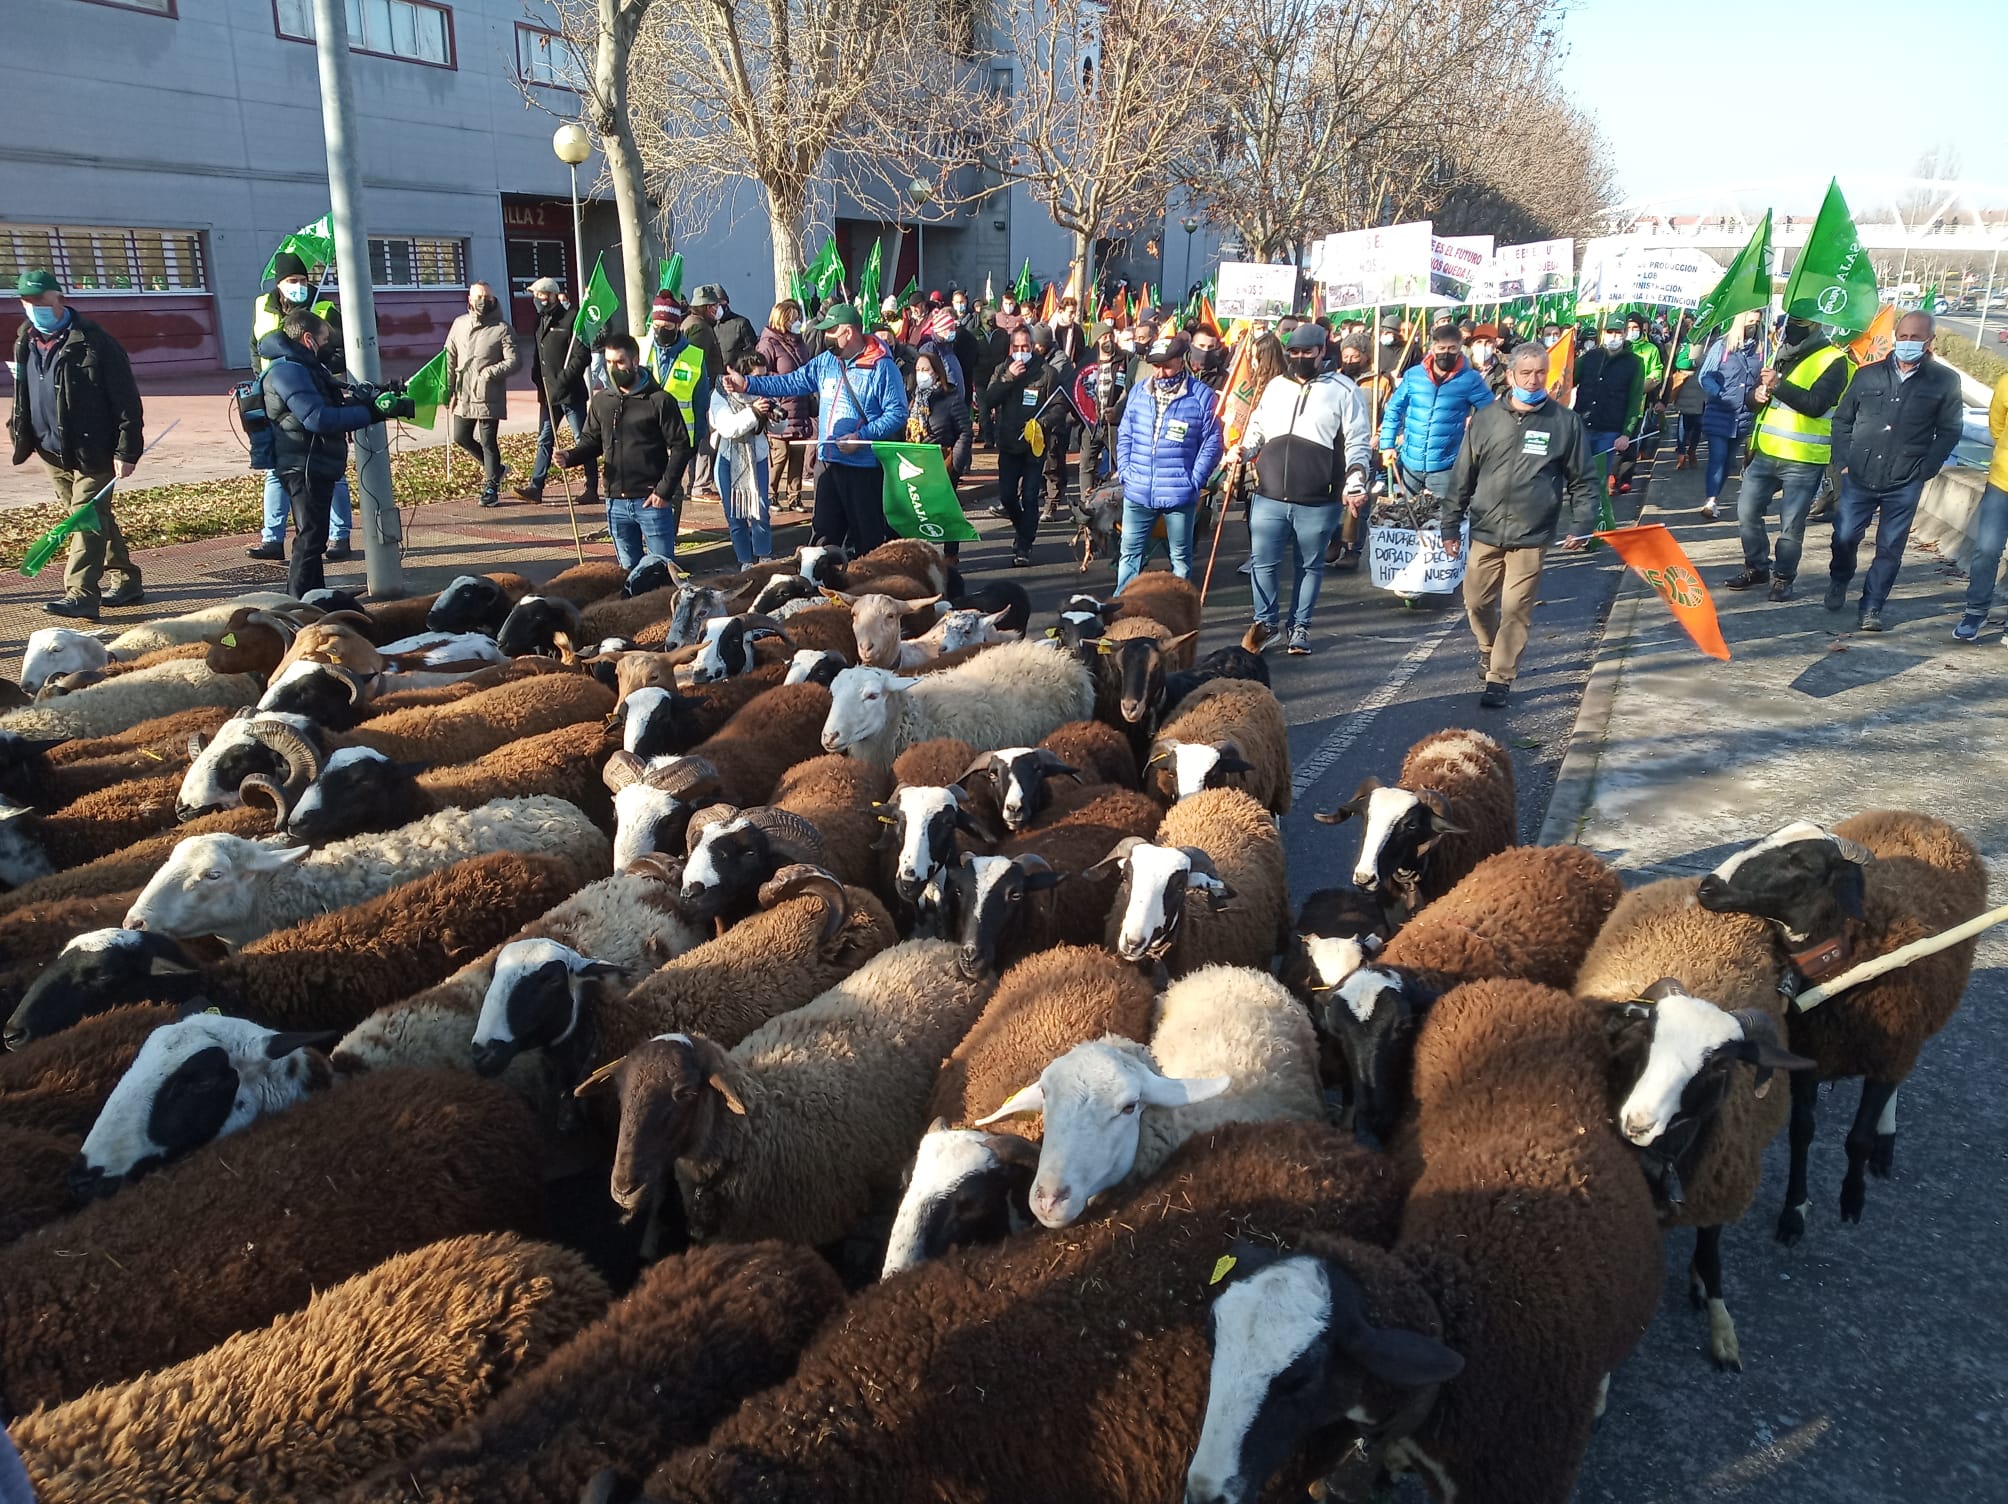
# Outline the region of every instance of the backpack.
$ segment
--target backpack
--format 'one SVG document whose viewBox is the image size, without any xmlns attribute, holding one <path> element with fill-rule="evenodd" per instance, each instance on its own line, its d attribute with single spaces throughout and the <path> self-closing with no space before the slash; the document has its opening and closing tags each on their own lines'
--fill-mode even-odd
<svg viewBox="0 0 2008 1504">
<path fill-rule="evenodd" d="M 264 373 L 261 372 L 250 381 L 236 386 L 233 394 L 242 428 L 249 450 L 249 469 L 269 471 L 276 467 L 276 447 L 273 423 L 267 409 L 263 385 Z"/>
</svg>

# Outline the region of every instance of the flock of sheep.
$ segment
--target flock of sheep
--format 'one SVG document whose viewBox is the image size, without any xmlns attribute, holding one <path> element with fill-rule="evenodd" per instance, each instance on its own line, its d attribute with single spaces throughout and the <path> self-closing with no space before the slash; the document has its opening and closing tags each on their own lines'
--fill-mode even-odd
<svg viewBox="0 0 2008 1504">
<path fill-rule="evenodd" d="M 1201 657 L 1197 592 L 1152 572 L 1110 602 L 1076 595 L 1045 625 L 1015 584 L 966 594 L 938 551 L 902 541 L 861 558 L 807 548 L 794 570 L 690 584 L 660 561 L 570 568 L 539 590 L 512 574 L 464 577 L 423 601 L 253 598 L 104 638 L 61 629 L 35 634 L 0 745 L 0 1414 L 47 1504 L 228 1500 L 855 1504 L 1360 1498 L 1407 1470 L 1444 1500 L 1565 1501 L 1613 1375 L 1660 1308 L 1663 1236 L 1693 1227 L 1692 1286 L 1717 1366 L 1741 1368 L 1719 1237 L 1755 1200 L 1764 1146 L 1790 1119 L 1791 1168 L 1777 1236 L 1807 1236 L 1817 1083 L 1861 1077 L 1839 1211 L 1861 1218 L 1867 1175 L 1892 1173 L 1896 1091 L 1965 989 L 1970 940 L 1801 1010 L 1797 988 L 1980 914 L 1987 876 L 1972 842 L 1934 817 L 1890 811 L 1769 834 L 1707 876 L 1630 890 L 1588 850 L 1518 846 L 1512 762 L 1491 737 L 1449 728 L 1331 811 L 1334 885 L 1291 912 L 1278 818 L 1292 798 L 1286 725 L 1261 659 L 1233 646 Z"/>
</svg>

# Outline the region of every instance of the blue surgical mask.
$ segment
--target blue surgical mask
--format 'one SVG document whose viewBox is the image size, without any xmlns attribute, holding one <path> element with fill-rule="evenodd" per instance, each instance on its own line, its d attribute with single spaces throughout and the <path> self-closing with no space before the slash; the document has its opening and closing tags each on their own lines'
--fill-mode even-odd
<svg viewBox="0 0 2008 1504">
<path fill-rule="evenodd" d="M 1513 390 L 1514 396 L 1523 403 L 1532 406 L 1538 406 L 1548 398 L 1548 391 L 1544 388 L 1536 388 L 1531 390 L 1521 389 L 1516 386 Z"/>
<path fill-rule="evenodd" d="M 280 291 L 287 302 L 295 304 L 306 304 L 312 291 L 310 284 L 303 282 L 288 282 L 280 285 Z"/>
<path fill-rule="evenodd" d="M 1896 358 L 1905 365 L 1913 365 L 1920 361 L 1925 351 L 1924 340 L 1896 340 L 1893 347 Z"/>
<path fill-rule="evenodd" d="M 64 316 L 63 312 L 37 304 L 26 304 L 26 313 L 33 326 L 38 332 L 46 334 L 55 332 L 60 326 Z"/>
</svg>

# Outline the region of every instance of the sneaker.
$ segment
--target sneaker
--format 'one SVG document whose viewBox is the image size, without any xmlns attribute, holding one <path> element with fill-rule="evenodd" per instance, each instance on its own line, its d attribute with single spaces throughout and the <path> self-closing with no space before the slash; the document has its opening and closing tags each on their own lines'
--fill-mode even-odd
<svg viewBox="0 0 2008 1504">
<path fill-rule="evenodd" d="M 1785 602 L 1794 599 L 1793 581 L 1790 577 L 1774 576 L 1766 599 L 1771 602 Z"/>
<path fill-rule="evenodd" d="M 1298 623 L 1290 628 L 1287 637 L 1287 653 L 1292 656 L 1305 656 L 1311 653 L 1308 627 Z"/>
<path fill-rule="evenodd" d="M 514 487 L 514 495 L 520 499 L 531 503 L 541 502 L 544 488 L 542 484 L 524 484 Z"/>
<path fill-rule="evenodd" d="M 1718 504 L 1716 499 L 1710 498 L 1705 500 L 1701 510 L 1702 517 L 1706 520 L 1713 521 L 1718 519 Z"/>
<path fill-rule="evenodd" d="M 248 558 L 284 563 L 285 553 L 283 542 L 261 542 L 258 546 L 247 548 L 246 553 Z"/>
<path fill-rule="evenodd" d="M 1880 633 L 1886 630 L 1881 614 L 1876 611 L 1864 611 L 1858 622 L 1858 630 L 1867 633 Z"/>
<path fill-rule="evenodd" d="M 477 499 L 477 505 L 483 508 L 494 508 L 500 505 L 497 488 L 483 488 Z"/>
<path fill-rule="evenodd" d="M 1977 639 L 1980 630 L 1985 624 L 1987 613 L 1966 611 L 1952 633 L 1955 639 L 1964 642 L 1971 642 Z"/>
<path fill-rule="evenodd" d="M 1837 581 L 1830 578 L 1823 600 L 1824 608 L 1830 612 L 1837 612 L 1843 609 L 1846 603 L 1848 585 L 1847 581 Z"/>
<path fill-rule="evenodd" d="M 1508 702 L 1511 685 L 1502 681 L 1489 681 L 1480 697 L 1479 703 L 1482 708 L 1495 709 L 1505 707 Z"/>
<path fill-rule="evenodd" d="M 1262 653 L 1267 643 L 1277 635 L 1277 627 L 1258 621 L 1251 623 L 1240 643 L 1246 651 L 1258 655 Z"/>
<path fill-rule="evenodd" d="M 1031 566 L 1032 561 L 1028 554 L 1021 552 L 1013 554 L 1010 567 L 1017 568 L 1026 568 Z"/>
<path fill-rule="evenodd" d="M 47 613 L 58 617 L 94 621 L 99 620 L 99 608 L 96 603 L 79 597 L 66 596 L 43 603 L 43 610 Z"/>
<path fill-rule="evenodd" d="M 1002 505 L 993 505 L 987 509 L 986 515 L 1001 520 L 1011 520 L 1011 515 Z"/>
<path fill-rule="evenodd" d="M 353 557 L 351 546 L 346 539 L 339 542 L 331 543 L 325 550 L 323 556 L 324 562 L 333 563 L 345 562 Z"/>
<path fill-rule="evenodd" d="M 142 586 L 137 580 L 129 580 L 118 589 L 103 598 L 102 605 L 108 608 L 121 608 L 144 604 L 146 599 Z"/>
<path fill-rule="evenodd" d="M 1771 572 L 1767 569 L 1746 568 L 1735 575 L 1730 577 L 1723 582 L 1724 588 L 1735 591 L 1745 590 L 1769 581 Z"/>
</svg>

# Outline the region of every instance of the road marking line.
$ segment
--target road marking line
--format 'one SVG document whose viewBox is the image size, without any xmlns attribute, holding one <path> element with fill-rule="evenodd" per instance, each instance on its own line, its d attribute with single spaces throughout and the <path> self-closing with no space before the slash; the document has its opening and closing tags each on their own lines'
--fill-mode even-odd
<svg viewBox="0 0 2008 1504">
<path fill-rule="evenodd" d="M 1460 617 L 1450 616 L 1436 630 L 1415 644 L 1384 682 L 1343 717 L 1331 733 L 1294 772 L 1292 779 L 1293 797 L 1302 797 L 1361 737 L 1381 710 L 1389 706 L 1420 670 L 1454 628 L 1464 625 Z"/>
</svg>

